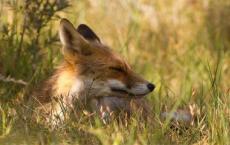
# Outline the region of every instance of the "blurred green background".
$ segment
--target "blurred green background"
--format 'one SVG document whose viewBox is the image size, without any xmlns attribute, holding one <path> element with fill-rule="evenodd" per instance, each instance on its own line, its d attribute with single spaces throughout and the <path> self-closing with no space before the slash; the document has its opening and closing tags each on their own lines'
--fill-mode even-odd
<svg viewBox="0 0 230 145">
<path fill-rule="evenodd" d="M 35 144 L 66 144 L 70 143 L 75 144 L 172 144 L 230 144 L 230 66 L 230 0 L 123 0 L 74 0 L 70 1 L 64 0 L 0 0 L 0 125 L 0 141 L 4 142 L 18 140 L 25 144 L 30 144 L 29 139 L 22 138 L 35 130 L 36 139 L 31 142 Z M 11 110 L 17 108 L 25 95 L 30 93 L 41 81 L 48 77 L 59 63 L 62 57 L 60 53 L 61 46 L 58 36 L 58 27 L 60 18 L 67 18 L 77 27 L 81 22 L 90 26 L 98 35 L 104 43 L 120 53 L 130 63 L 134 70 L 156 84 L 157 88 L 148 98 L 154 108 L 155 120 L 148 124 L 140 125 L 134 120 L 130 128 L 121 127 L 115 124 L 104 127 L 95 125 L 86 130 L 94 137 L 89 137 L 83 133 L 77 134 L 73 131 L 79 130 L 79 126 L 66 127 L 64 130 L 65 134 L 32 128 L 22 129 L 24 133 L 18 135 L 17 119 L 20 115 L 9 116 Z M 176 131 L 170 130 L 169 124 L 161 121 L 158 116 L 162 110 L 169 110 L 177 108 L 185 108 L 194 105 L 197 119 L 193 126 L 184 131 L 182 135 Z M 83 128 L 90 127 L 84 124 L 78 124 Z M 28 126 L 22 122 L 22 126 Z"/>
</svg>

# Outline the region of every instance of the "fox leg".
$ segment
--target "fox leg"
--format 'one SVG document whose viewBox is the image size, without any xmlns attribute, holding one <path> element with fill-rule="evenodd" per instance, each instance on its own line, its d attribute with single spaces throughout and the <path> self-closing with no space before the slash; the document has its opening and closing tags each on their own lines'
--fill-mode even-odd
<svg viewBox="0 0 230 145">
<path fill-rule="evenodd" d="M 108 124 L 113 118 L 122 119 L 124 117 L 130 116 L 131 110 L 130 105 L 130 101 L 132 100 L 125 98 L 111 97 L 107 96 L 109 97 L 104 97 L 97 99 L 95 99 L 91 100 L 91 109 L 99 115 L 104 124 Z M 123 113 L 123 117 L 122 116 Z"/>
<path fill-rule="evenodd" d="M 108 124 L 109 123 L 111 119 L 112 111 L 109 106 L 107 106 L 104 104 L 103 103 L 101 100 L 102 99 L 92 99 L 90 102 L 90 106 L 92 111 L 96 113 L 98 115 L 99 115 L 100 118 L 104 124 Z"/>
</svg>

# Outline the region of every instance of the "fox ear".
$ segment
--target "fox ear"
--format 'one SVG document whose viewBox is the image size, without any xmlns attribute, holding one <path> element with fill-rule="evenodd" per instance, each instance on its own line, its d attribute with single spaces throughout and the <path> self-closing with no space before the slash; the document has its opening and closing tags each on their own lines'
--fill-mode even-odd
<svg viewBox="0 0 230 145">
<path fill-rule="evenodd" d="M 77 32 L 72 23 L 68 21 L 69 20 L 63 18 L 60 22 L 59 33 L 60 39 L 63 46 L 63 51 L 64 55 L 69 54 L 75 52 L 77 52 L 79 54 L 86 54 L 90 53 L 87 46 L 88 44 L 86 40 Z"/>
<path fill-rule="evenodd" d="M 84 24 L 80 24 L 77 29 L 77 30 L 85 39 L 89 41 L 93 41 L 96 42 L 101 43 L 100 39 L 99 38 L 96 34 L 91 28 Z"/>
<path fill-rule="evenodd" d="M 68 20 L 63 18 L 63 20 L 62 18 L 60 22 L 59 33 L 60 39 L 62 43 L 64 46 L 68 46 L 70 47 L 75 39 L 76 36 L 77 38 L 76 33 L 76 32 L 73 25 Z"/>
</svg>

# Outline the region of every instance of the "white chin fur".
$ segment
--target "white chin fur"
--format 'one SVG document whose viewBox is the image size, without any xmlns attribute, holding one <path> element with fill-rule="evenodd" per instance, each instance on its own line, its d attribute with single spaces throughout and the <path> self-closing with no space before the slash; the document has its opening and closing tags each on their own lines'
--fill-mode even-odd
<svg viewBox="0 0 230 145">
<path fill-rule="evenodd" d="M 139 95 L 143 95 L 149 93 L 150 92 L 148 88 L 147 89 L 147 84 L 137 84 L 131 88 L 130 91 L 131 93 Z"/>
<path fill-rule="evenodd" d="M 110 79 L 112 80 L 108 80 L 108 86 L 112 88 L 117 88 L 120 89 L 118 88 L 123 89 L 127 89 L 124 83 L 120 81 L 115 79 Z"/>
<path fill-rule="evenodd" d="M 147 84 L 143 83 L 135 84 L 134 87 L 133 85 L 131 89 L 128 89 L 124 83 L 118 80 L 112 79 L 110 80 L 108 80 L 108 85 L 110 88 L 114 88 L 124 90 L 132 94 L 137 95 L 144 95 L 150 92 L 148 88 L 147 89 Z"/>
<path fill-rule="evenodd" d="M 143 83 L 140 83 L 133 85 L 131 89 L 128 89 L 124 83 L 118 80 L 112 79 L 108 80 L 107 82 L 81 78 L 82 79 L 76 79 L 74 84 L 73 84 L 71 89 L 70 92 L 70 97 L 68 102 L 72 100 L 73 98 L 71 97 L 75 97 L 79 99 L 83 99 L 80 97 L 84 97 L 84 95 L 82 93 L 87 90 L 87 95 L 93 95 L 94 97 L 99 96 L 109 95 L 113 93 L 112 91 L 111 93 L 111 88 L 114 88 L 126 91 L 130 93 L 131 94 L 138 96 L 147 94 L 150 92 L 148 88 L 147 89 L 147 84 Z"/>
</svg>

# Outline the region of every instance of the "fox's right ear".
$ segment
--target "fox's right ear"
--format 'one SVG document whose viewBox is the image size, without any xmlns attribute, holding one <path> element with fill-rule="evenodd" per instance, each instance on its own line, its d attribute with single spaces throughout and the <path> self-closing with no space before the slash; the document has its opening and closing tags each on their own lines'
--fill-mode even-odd
<svg viewBox="0 0 230 145">
<path fill-rule="evenodd" d="M 63 50 L 64 56 L 67 53 L 78 52 L 76 53 L 82 54 L 87 51 L 85 45 L 86 47 L 87 43 L 80 35 L 76 30 L 71 22 L 66 19 L 62 18 L 60 22 L 59 33 L 60 39 L 63 46 Z"/>
<path fill-rule="evenodd" d="M 77 30 L 85 39 L 89 41 L 93 41 L 96 42 L 101 43 L 101 42 L 99 38 L 95 32 L 88 26 L 85 24 L 80 24 L 77 28 Z"/>
</svg>

